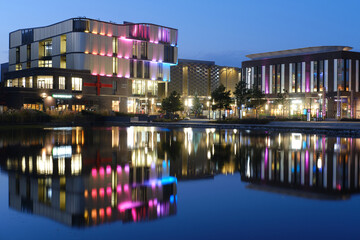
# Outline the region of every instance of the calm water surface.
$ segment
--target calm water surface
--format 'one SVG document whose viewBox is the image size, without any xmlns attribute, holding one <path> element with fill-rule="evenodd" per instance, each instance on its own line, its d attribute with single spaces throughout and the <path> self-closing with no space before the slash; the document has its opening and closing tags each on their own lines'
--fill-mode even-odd
<svg viewBox="0 0 360 240">
<path fill-rule="evenodd" d="M 273 133 L 249 131 L 184 128 L 169 129 L 148 127 L 77 128 L 14 129 L 0 130 L 0 239 L 103 239 L 109 237 L 115 239 L 220 239 L 228 238 L 241 239 L 360 239 L 359 227 L 360 205 L 359 191 L 360 181 L 360 138 L 340 138 L 294 133 Z"/>
</svg>

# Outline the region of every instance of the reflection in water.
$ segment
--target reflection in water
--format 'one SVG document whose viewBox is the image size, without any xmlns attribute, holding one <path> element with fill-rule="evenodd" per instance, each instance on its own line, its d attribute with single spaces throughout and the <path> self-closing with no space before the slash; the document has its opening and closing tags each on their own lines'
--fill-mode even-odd
<svg viewBox="0 0 360 240">
<path fill-rule="evenodd" d="M 360 142 L 359 139 L 347 138 L 328 138 L 324 136 L 292 133 L 293 134 L 281 134 L 268 136 L 264 137 L 262 143 L 256 144 L 251 143 L 252 137 L 246 136 L 251 142 L 244 140 L 243 152 L 240 157 L 241 161 L 241 180 L 255 184 L 248 186 L 251 188 L 313 198 L 348 198 L 350 193 L 359 193 L 359 158 L 358 151 Z"/>
<path fill-rule="evenodd" d="M 0 137 L 0 162 L 2 170 L 8 171 L 9 181 L 9 206 L 14 209 L 47 217 L 71 226 L 92 226 L 107 222 L 120 221 L 126 222 L 151 220 L 177 214 L 177 180 L 212 178 L 217 174 L 230 174 L 240 172 L 242 181 L 249 182 L 249 188 L 307 197 L 336 198 L 343 198 L 359 191 L 359 140 L 350 138 L 329 138 L 324 136 L 292 133 L 271 134 L 249 131 L 181 128 L 177 129 L 162 129 L 151 127 L 134 127 L 122 128 L 116 127 L 87 129 L 75 128 L 26 129 L 2 131 Z"/>
<path fill-rule="evenodd" d="M 169 159 L 149 158 L 145 161 L 128 161 L 128 156 L 134 156 L 142 146 L 134 146 L 129 152 L 126 148 L 122 149 L 120 143 L 126 144 L 126 139 L 121 138 L 120 134 L 126 137 L 126 130 L 119 133 L 119 129 L 98 129 L 87 132 L 91 135 L 85 137 L 86 131 L 80 127 L 72 129 L 54 129 L 45 131 L 39 131 L 37 141 L 32 141 L 33 136 L 16 136 L 7 140 L 2 148 L 1 160 L 2 168 L 8 171 L 9 181 L 9 206 L 14 209 L 47 217 L 71 226 L 90 226 L 120 220 L 124 222 L 150 220 L 176 214 L 177 190 L 177 179 L 170 176 L 170 163 Z M 117 135 L 117 142 L 109 144 L 109 140 L 115 140 Z M 143 148 L 151 149 L 151 145 Z"/>
</svg>

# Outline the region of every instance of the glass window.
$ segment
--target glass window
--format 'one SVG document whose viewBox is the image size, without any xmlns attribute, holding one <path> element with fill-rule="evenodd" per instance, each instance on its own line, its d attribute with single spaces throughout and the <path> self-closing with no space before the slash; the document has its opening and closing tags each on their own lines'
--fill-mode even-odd
<svg viewBox="0 0 360 240">
<path fill-rule="evenodd" d="M 112 111 L 117 112 L 119 112 L 119 108 L 120 102 L 118 101 L 114 101 L 113 99 L 112 104 Z"/>
<path fill-rule="evenodd" d="M 149 68 L 150 70 L 150 63 L 148 62 L 144 62 L 144 78 L 149 79 L 150 77 L 150 73 L 149 75 L 150 71 Z"/>
<path fill-rule="evenodd" d="M 142 63 L 142 61 L 138 61 L 137 64 L 137 78 L 143 78 L 143 74 L 141 73 L 143 73 L 142 69 L 143 71 L 142 66 L 143 61 Z"/>
<path fill-rule="evenodd" d="M 59 79 L 59 89 L 64 90 L 65 88 L 65 77 L 64 76 L 60 76 Z"/>
<path fill-rule="evenodd" d="M 300 93 L 301 92 L 302 84 L 301 85 L 302 77 L 302 64 L 301 62 L 296 64 L 297 65 L 296 68 L 297 75 L 296 76 L 296 92 Z"/>
<path fill-rule="evenodd" d="M 344 91 L 344 60 L 342 59 L 337 59 L 337 80 L 338 90 L 340 91 Z"/>
<path fill-rule="evenodd" d="M 346 65 L 345 63 L 346 67 L 345 65 L 346 70 L 345 77 L 345 90 L 348 91 L 349 91 L 349 71 L 350 61 L 351 60 L 347 59 L 345 61 Z"/>
<path fill-rule="evenodd" d="M 133 58 L 137 58 L 138 54 L 137 47 L 137 42 L 135 41 L 133 41 L 132 52 Z"/>
<path fill-rule="evenodd" d="M 12 79 L 8 79 L 6 82 L 6 87 L 13 87 L 13 80 Z"/>
<path fill-rule="evenodd" d="M 157 79 L 162 80 L 163 78 L 163 66 L 161 63 L 159 64 L 158 65 Z"/>
<path fill-rule="evenodd" d="M 118 50 L 118 39 L 115 37 L 113 37 L 112 45 L 113 49 L 113 53 L 116 54 L 117 54 Z"/>
<path fill-rule="evenodd" d="M 38 76 L 37 79 L 37 88 L 52 89 L 53 89 L 53 77 L 51 76 Z"/>
<path fill-rule="evenodd" d="M 313 70 L 313 91 L 316 92 L 318 91 L 318 61 L 314 61 Z"/>
<path fill-rule="evenodd" d="M 279 65 L 276 65 L 276 93 L 280 93 L 281 91 L 281 64 L 277 64 Z"/>
<path fill-rule="evenodd" d="M 319 72 L 318 70 L 319 74 L 318 76 L 319 80 L 319 91 L 323 91 L 324 83 L 324 61 L 322 60 L 320 61 L 319 62 L 319 68 L 318 66 Z"/>
<path fill-rule="evenodd" d="M 158 91 L 158 85 L 157 81 L 153 81 L 149 80 L 148 83 L 148 87 L 147 92 L 149 95 L 153 95 L 153 96 L 157 95 Z"/>
<path fill-rule="evenodd" d="M 292 85 L 291 92 L 293 92 L 293 94 L 296 90 L 296 72 L 295 63 L 291 63 L 290 66 L 292 75 L 291 77 L 291 81 Z"/>
<path fill-rule="evenodd" d="M 52 54 L 52 40 L 47 40 L 43 42 L 44 46 L 44 57 L 49 56 L 53 55 Z"/>
<path fill-rule="evenodd" d="M 26 87 L 31 88 L 33 88 L 33 77 L 31 76 L 27 78 L 26 79 Z"/>
<path fill-rule="evenodd" d="M 132 85 L 132 94 L 135 95 L 145 95 L 145 81 L 143 80 L 133 80 Z"/>
<path fill-rule="evenodd" d="M 22 70 L 22 64 L 16 64 L 15 68 L 16 66 L 16 69 L 14 70 L 19 71 L 17 70 Z"/>
<path fill-rule="evenodd" d="M 52 60 L 39 60 L 39 67 L 52 67 Z"/>
<path fill-rule="evenodd" d="M 113 74 L 115 74 L 116 75 L 118 71 L 118 59 L 115 57 L 113 57 Z"/>
<path fill-rule="evenodd" d="M 76 77 L 72 77 L 72 90 L 75 91 L 82 91 L 82 78 Z"/>
<path fill-rule="evenodd" d="M 272 93 L 276 93 L 276 65 L 272 65 L 271 80 L 272 86 L 272 90 L 271 88 Z"/>
<path fill-rule="evenodd" d="M 141 42 L 141 59 L 147 59 L 147 42 Z"/>
</svg>

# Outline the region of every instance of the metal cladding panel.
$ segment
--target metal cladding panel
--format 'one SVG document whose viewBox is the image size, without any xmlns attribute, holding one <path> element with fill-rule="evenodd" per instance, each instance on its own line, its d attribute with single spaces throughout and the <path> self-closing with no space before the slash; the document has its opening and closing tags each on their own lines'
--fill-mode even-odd
<svg viewBox="0 0 360 240">
<path fill-rule="evenodd" d="M 66 45 L 66 49 L 68 53 L 80 52 L 84 52 L 86 51 L 86 47 L 88 46 L 90 41 L 89 39 L 92 35 L 93 34 L 89 34 L 80 32 L 74 32 L 67 34 Z"/>
<path fill-rule="evenodd" d="M 9 65 L 9 72 L 14 71 L 15 71 L 16 67 L 15 69 L 15 65 Z"/>
<path fill-rule="evenodd" d="M 177 32 L 179 31 L 172 29 L 170 29 L 170 43 L 171 45 L 175 45 L 176 47 L 177 43 Z"/>
<path fill-rule="evenodd" d="M 90 67 L 85 65 L 86 61 L 85 58 L 86 54 L 82 53 L 70 53 L 72 54 L 67 54 L 67 56 L 66 61 L 67 59 L 66 67 L 67 69 L 84 70 L 91 70 L 88 68 Z"/>
<path fill-rule="evenodd" d="M 118 43 L 118 56 L 121 57 L 129 58 L 132 57 L 132 49 L 133 41 L 131 40 L 120 39 Z"/>
<path fill-rule="evenodd" d="M 20 46 L 20 62 L 25 62 L 27 59 L 27 45 L 24 45 Z"/>
<path fill-rule="evenodd" d="M 22 44 L 21 31 L 22 30 L 20 30 L 10 33 L 9 39 L 10 43 L 10 48 L 16 47 L 21 45 Z"/>
<path fill-rule="evenodd" d="M 39 41 L 50 38 L 54 36 L 63 34 L 69 32 L 71 32 L 73 29 L 73 20 L 71 19 L 66 21 L 49 26 L 40 28 L 35 28 L 34 31 L 34 41 Z"/>
<path fill-rule="evenodd" d="M 54 56 L 56 57 L 52 57 L 52 67 L 55 68 L 60 68 L 60 56 Z"/>
<path fill-rule="evenodd" d="M 159 63 L 150 62 L 150 79 L 154 79 L 155 80 L 157 78 L 158 64 Z"/>
<path fill-rule="evenodd" d="M 38 61 L 36 60 L 32 61 L 31 62 L 31 68 L 35 68 L 38 67 Z"/>
<path fill-rule="evenodd" d="M 38 42 L 34 42 L 32 43 L 31 44 L 31 60 L 35 60 L 39 58 L 39 44 Z"/>
<path fill-rule="evenodd" d="M 87 55 L 85 56 L 89 57 L 89 65 L 91 73 L 95 74 L 106 75 L 113 75 L 112 70 L 112 58 L 110 57 L 95 55 Z"/>
<path fill-rule="evenodd" d="M 118 59 L 118 75 L 121 77 L 127 77 L 127 79 L 130 75 L 130 60 L 124 59 Z"/>
<path fill-rule="evenodd" d="M 161 44 L 148 43 L 148 58 L 149 60 L 162 62 L 164 59 L 164 46 Z"/>
<path fill-rule="evenodd" d="M 9 49 L 9 65 L 15 64 L 16 62 L 16 48 L 13 48 Z"/>
<path fill-rule="evenodd" d="M 59 55 L 60 53 L 61 41 L 61 37 L 59 36 L 55 37 L 53 37 L 52 40 L 52 55 Z"/>
</svg>

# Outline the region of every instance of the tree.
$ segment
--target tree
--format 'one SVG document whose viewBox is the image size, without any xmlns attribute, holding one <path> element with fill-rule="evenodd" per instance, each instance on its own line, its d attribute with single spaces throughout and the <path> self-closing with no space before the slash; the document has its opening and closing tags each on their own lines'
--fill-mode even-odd
<svg viewBox="0 0 360 240">
<path fill-rule="evenodd" d="M 284 88 L 283 93 L 279 93 L 277 94 L 277 98 L 274 103 L 276 104 L 274 105 L 281 105 L 282 107 L 282 115 L 284 118 L 284 111 L 285 105 L 286 107 L 289 101 L 288 99 L 289 97 L 287 90 L 286 91 Z"/>
<path fill-rule="evenodd" d="M 254 84 L 254 86 L 251 92 L 251 104 L 255 109 L 256 117 L 257 119 L 258 113 L 258 109 L 262 108 L 261 107 L 266 101 L 264 93 L 256 86 Z"/>
<path fill-rule="evenodd" d="M 223 84 L 219 84 L 221 85 L 215 89 L 211 94 L 212 99 L 215 103 L 215 105 L 213 105 L 213 110 L 215 110 L 219 109 L 219 119 L 221 119 L 221 110 L 224 109 L 228 109 L 230 105 L 231 101 L 230 94 L 230 90 L 228 91 L 226 91 L 225 87 Z"/>
<path fill-rule="evenodd" d="M 234 93 L 239 109 L 239 118 L 241 118 L 242 110 L 242 106 L 247 103 L 249 102 L 251 96 L 251 92 L 247 87 L 247 85 L 245 81 L 242 80 L 238 82 L 235 87 L 235 91 Z"/>
<path fill-rule="evenodd" d="M 170 95 L 169 97 L 163 99 L 162 102 L 162 107 L 161 105 L 162 110 L 166 112 L 167 114 L 169 113 L 171 114 L 171 118 L 173 118 L 173 116 L 174 112 L 183 110 L 183 105 L 180 99 L 182 97 L 175 91 L 173 91 Z"/>
<path fill-rule="evenodd" d="M 199 114 L 201 114 L 203 107 L 203 106 L 200 102 L 200 100 L 197 93 L 195 93 L 194 98 L 194 102 L 192 107 L 191 108 L 191 112 L 195 114 L 195 117 L 198 117 Z"/>
</svg>

